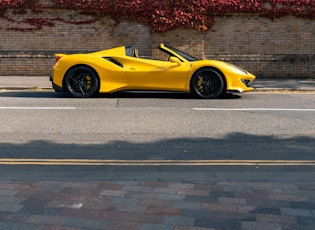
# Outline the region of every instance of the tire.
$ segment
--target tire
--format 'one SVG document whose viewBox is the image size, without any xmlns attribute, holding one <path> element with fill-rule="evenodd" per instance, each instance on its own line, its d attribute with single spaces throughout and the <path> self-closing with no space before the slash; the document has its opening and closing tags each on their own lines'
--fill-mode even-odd
<svg viewBox="0 0 315 230">
<path fill-rule="evenodd" d="M 67 73 L 64 81 L 64 85 L 67 92 L 71 94 L 72 96 L 80 98 L 86 98 L 94 96 L 99 90 L 99 80 L 98 76 L 94 70 L 86 66 L 77 66 L 72 69 Z"/>
<path fill-rule="evenodd" d="M 224 77 L 218 70 L 211 68 L 203 68 L 194 73 L 194 74 L 191 79 L 191 92 L 197 96 L 201 98 L 208 99 L 213 99 L 218 98 L 224 94 L 226 90 L 225 89 L 225 81 Z"/>
</svg>

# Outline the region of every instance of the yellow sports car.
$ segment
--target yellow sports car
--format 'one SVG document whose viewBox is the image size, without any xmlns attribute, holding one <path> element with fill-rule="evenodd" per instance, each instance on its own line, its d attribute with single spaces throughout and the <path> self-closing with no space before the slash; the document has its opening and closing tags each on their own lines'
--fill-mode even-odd
<svg viewBox="0 0 315 230">
<path fill-rule="evenodd" d="M 67 92 L 76 97 L 91 97 L 98 93 L 108 93 L 126 90 L 158 90 L 173 91 L 190 92 L 201 98 L 217 98 L 223 95 L 227 91 L 237 91 L 241 92 L 253 90 L 251 84 L 255 77 L 254 75 L 236 66 L 225 62 L 214 60 L 199 60 L 183 52 L 162 43 L 158 47 L 160 51 L 164 52 L 166 60 L 158 60 L 139 57 L 138 50 L 131 46 L 126 46 L 85 54 L 56 54 L 56 63 L 53 69 L 51 79 L 53 87 L 57 92 Z"/>
</svg>

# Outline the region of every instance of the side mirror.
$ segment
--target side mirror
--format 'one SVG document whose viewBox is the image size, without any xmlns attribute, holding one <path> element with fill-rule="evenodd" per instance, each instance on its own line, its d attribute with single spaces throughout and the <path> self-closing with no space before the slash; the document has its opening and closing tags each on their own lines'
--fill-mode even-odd
<svg viewBox="0 0 315 230">
<path fill-rule="evenodd" d="M 171 63 L 175 63 L 179 66 L 182 64 L 180 60 L 181 59 L 176 58 L 178 57 L 172 56 L 169 58 L 169 60 Z"/>
</svg>

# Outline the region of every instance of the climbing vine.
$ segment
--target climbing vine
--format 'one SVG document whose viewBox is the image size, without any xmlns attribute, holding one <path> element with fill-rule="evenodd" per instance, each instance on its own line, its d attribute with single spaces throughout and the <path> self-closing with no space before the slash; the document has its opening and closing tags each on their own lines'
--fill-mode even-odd
<svg viewBox="0 0 315 230">
<path fill-rule="evenodd" d="M 214 19 L 217 16 L 224 16 L 238 14 L 251 14 L 272 19 L 289 15 L 315 20 L 315 0 L 45 0 L 50 4 L 44 4 L 39 0 L 0 0 L 0 16 L 12 23 L 18 24 L 25 23 L 31 26 L 27 28 L 20 28 L 10 27 L 5 29 L 25 31 L 42 29 L 45 26 L 54 26 L 57 21 L 61 21 L 65 23 L 80 24 L 89 24 L 97 21 L 105 17 L 111 17 L 117 24 L 122 21 L 134 21 L 151 27 L 154 32 L 164 32 L 178 27 L 193 28 L 204 32 L 211 28 L 215 22 Z M 27 18 L 19 21 L 13 17 L 6 16 L 9 9 L 15 14 L 25 14 L 29 11 L 34 13 L 43 12 L 50 9 L 76 10 L 78 13 L 89 15 L 90 20 L 76 21 L 68 20 L 61 18 L 47 18 L 39 17 Z"/>
</svg>

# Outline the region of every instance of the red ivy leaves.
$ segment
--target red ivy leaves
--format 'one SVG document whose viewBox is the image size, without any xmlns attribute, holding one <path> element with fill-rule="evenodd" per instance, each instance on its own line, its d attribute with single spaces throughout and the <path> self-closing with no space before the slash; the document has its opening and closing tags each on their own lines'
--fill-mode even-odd
<svg viewBox="0 0 315 230">
<path fill-rule="evenodd" d="M 214 17 L 241 13 L 242 14 L 257 14 L 263 17 L 271 18 L 271 19 L 288 15 L 306 18 L 315 19 L 315 0 L 127 0 L 49 0 L 54 4 L 54 8 L 67 9 L 76 10 L 94 16 L 95 20 L 89 20 L 77 22 L 70 22 L 60 18 L 54 19 L 40 18 L 26 19 L 23 21 L 37 27 L 34 29 L 41 29 L 43 25 L 50 26 L 54 26 L 53 20 L 60 20 L 68 23 L 83 24 L 91 23 L 103 17 L 108 16 L 118 23 L 125 20 L 130 21 L 134 21 L 151 27 L 153 31 L 162 32 L 178 27 L 194 28 L 200 31 L 207 31 L 214 23 Z M 0 0 L 0 16 L 5 17 L 4 14 L 8 8 L 12 8 L 16 10 L 20 13 L 25 11 L 25 9 L 30 9 L 33 11 L 38 11 L 44 7 L 37 2 L 40 0 Z"/>
<path fill-rule="evenodd" d="M 188 28 L 194 28 L 204 32 L 213 26 L 215 16 L 222 16 L 231 14 L 244 13 L 257 14 L 271 19 L 288 15 L 314 19 L 315 17 L 315 0 L 128 0 L 63 0 L 51 0 L 57 5 L 62 8 L 83 10 L 97 13 L 100 16 L 111 16 L 117 22 L 124 20 L 135 21 L 150 26 L 155 31 L 161 32 L 182 26 Z"/>
</svg>

